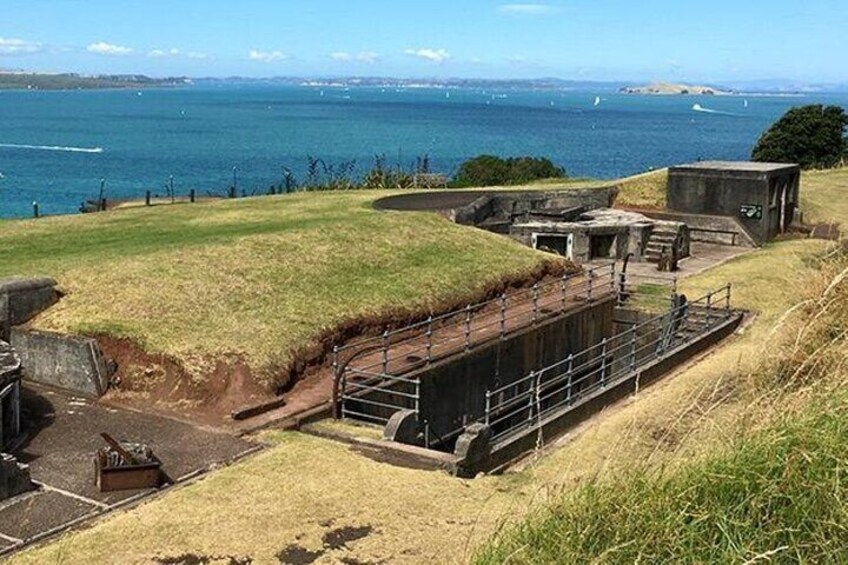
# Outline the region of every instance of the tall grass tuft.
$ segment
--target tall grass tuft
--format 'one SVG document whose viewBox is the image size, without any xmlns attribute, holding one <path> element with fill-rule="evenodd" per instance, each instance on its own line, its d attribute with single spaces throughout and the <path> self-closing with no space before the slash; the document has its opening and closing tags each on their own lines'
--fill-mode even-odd
<svg viewBox="0 0 848 565">
<path fill-rule="evenodd" d="M 679 562 L 848 562 L 848 365 L 846 338 L 848 334 L 848 247 L 840 244 L 820 258 L 809 285 L 810 293 L 780 322 L 762 365 L 742 386 L 750 404 L 746 418 L 723 451 L 674 470 L 651 473 L 636 469 L 606 481 L 585 485 L 563 495 L 556 504 L 503 531 L 475 557 L 478 563 Z"/>
</svg>

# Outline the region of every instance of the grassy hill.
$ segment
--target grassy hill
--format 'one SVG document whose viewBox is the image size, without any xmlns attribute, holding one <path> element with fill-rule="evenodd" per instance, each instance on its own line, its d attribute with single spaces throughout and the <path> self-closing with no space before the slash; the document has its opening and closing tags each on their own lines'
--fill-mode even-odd
<svg viewBox="0 0 848 565">
<path fill-rule="evenodd" d="M 262 437 L 277 445 L 259 455 L 150 502 L 12 558 L 11 563 L 79 561 L 147 562 L 186 554 L 252 557 L 255 562 L 277 562 L 281 550 L 293 544 L 319 552 L 328 525 L 374 528 L 368 537 L 325 555 L 322 559 L 352 562 L 564 562 L 578 554 L 601 562 L 672 556 L 680 560 L 825 560 L 845 537 L 845 444 L 845 342 L 846 262 L 823 241 L 797 240 L 775 243 L 686 280 L 684 293 L 733 282 L 735 305 L 758 313 L 742 332 L 712 352 L 575 429 L 510 473 L 464 481 L 440 473 L 409 470 L 375 462 L 336 442 L 296 433 L 272 433 Z M 843 170 L 803 175 L 805 200 L 845 223 L 848 214 L 827 205 L 847 178 Z M 831 379 L 793 378 L 799 376 L 833 375 Z"/>
<path fill-rule="evenodd" d="M 31 323 L 37 329 L 129 339 L 147 353 L 166 355 L 182 366 L 193 383 L 200 387 L 221 361 L 245 363 L 259 382 L 267 387 L 284 385 L 294 362 L 302 359 L 319 338 L 348 320 L 379 320 L 438 309 L 479 296 L 481 292 L 505 279 L 527 277 L 544 264 L 545 256 L 502 237 L 450 222 L 434 214 L 376 212 L 370 203 L 389 191 L 311 193 L 121 210 L 100 214 L 2 222 L 0 277 L 49 275 L 58 279 L 65 298 Z"/>
</svg>

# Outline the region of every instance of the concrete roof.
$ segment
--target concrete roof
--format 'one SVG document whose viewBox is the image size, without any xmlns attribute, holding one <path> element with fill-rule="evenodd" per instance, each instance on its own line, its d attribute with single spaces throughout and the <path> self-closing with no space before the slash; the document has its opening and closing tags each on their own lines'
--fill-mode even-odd
<svg viewBox="0 0 848 565">
<path fill-rule="evenodd" d="M 744 161 L 700 161 L 671 167 L 671 170 L 676 169 L 691 169 L 715 171 L 726 171 L 745 172 L 764 173 L 784 170 L 787 169 L 797 168 L 798 164 L 784 163 L 775 163 Z"/>
</svg>

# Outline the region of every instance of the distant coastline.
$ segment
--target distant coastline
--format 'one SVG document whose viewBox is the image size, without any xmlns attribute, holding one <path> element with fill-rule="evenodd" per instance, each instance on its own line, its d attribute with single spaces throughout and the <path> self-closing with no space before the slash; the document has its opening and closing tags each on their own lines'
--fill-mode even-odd
<svg viewBox="0 0 848 565">
<path fill-rule="evenodd" d="M 72 73 L 36 73 L 13 71 L 0 71 L 0 90 L 89 90 L 112 89 L 136 89 L 170 87 L 182 86 L 191 83 L 190 79 L 183 77 L 153 78 L 143 75 L 99 75 L 89 76 Z"/>
</svg>

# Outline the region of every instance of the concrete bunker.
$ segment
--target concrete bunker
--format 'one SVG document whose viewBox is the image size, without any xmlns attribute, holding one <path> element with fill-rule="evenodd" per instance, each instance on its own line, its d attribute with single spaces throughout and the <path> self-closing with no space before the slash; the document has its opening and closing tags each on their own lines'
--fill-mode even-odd
<svg viewBox="0 0 848 565">
<path fill-rule="evenodd" d="M 465 477 L 504 466 L 615 400 L 634 391 L 732 332 L 743 316 L 731 308 L 729 285 L 690 300 L 670 287 L 660 309 L 643 310 L 633 292 L 620 292 L 639 286 L 611 268 L 589 275 L 582 273 L 489 303 L 476 304 L 461 312 L 336 349 L 336 382 L 334 402 L 337 417 L 382 426 L 385 446 L 426 458 L 431 453 L 433 465 Z"/>
<path fill-rule="evenodd" d="M 800 167 L 794 164 L 749 162 L 703 161 L 669 168 L 667 206 L 670 211 L 681 213 L 734 218 L 758 246 L 789 230 L 792 223 L 800 223 L 799 197 Z"/>
</svg>

